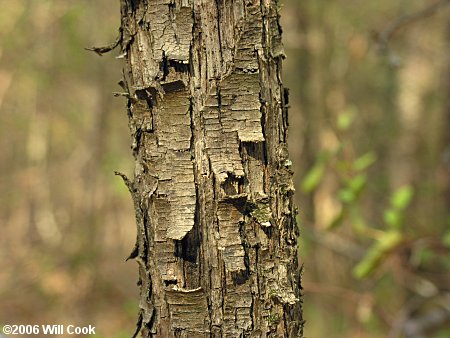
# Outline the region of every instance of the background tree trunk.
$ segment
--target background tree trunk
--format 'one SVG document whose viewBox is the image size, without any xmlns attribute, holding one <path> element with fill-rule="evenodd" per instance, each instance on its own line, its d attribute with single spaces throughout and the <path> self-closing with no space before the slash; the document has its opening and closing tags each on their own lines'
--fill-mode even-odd
<svg viewBox="0 0 450 338">
<path fill-rule="evenodd" d="M 297 230 L 292 200 L 293 186 L 287 147 L 287 92 L 281 84 L 281 65 L 283 54 L 278 14 L 278 0 L 158 0 L 122 0 L 121 47 L 125 61 L 123 86 L 128 97 L 129 124 L 133 139 L 132 147 L 136 162 L 133 183 L 123 176 L 133 196 L 138 227 L 137 244 L 130 256 L 139 262 L 140 306 L 141 310 L 136 335 L 141 332 L 144 337 L 301 337 L 302 330 L 300 270 L 297 255 Z"/>
</svg>

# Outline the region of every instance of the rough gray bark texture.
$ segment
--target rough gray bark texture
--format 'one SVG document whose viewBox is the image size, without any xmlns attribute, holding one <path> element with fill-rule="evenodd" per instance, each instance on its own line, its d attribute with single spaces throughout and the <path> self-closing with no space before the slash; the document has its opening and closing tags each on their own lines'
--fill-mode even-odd
<svg viewBox="0 0 450 338">
<path fill-rule="evenodd" d="M 284 55 L 276 0 L 122 0 L 121 47 L 125 61 L 123 86 L 128 97 L 129 126 L 134 140 L 132 147 L 136 161 L 134 180 L 125 179 L 132 193 L 135 204 L 138 227 L 137 244 L 130 257 L 136 259 L 139 265 L 141 295 L 138 331 L 145 337 L 302 337 L 302 328 L 300 271 L 297 256 L 297 231 L 292 196 L 294 190 L 287 149 L 287 93 L 281 84 L 281 63 Z"/>
</svg>

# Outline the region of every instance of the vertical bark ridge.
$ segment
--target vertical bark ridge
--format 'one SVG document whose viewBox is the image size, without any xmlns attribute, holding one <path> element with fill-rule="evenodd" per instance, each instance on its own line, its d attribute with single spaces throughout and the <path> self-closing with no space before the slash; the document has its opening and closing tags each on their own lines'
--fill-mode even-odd
<svg viewBox="0 0 450 338">
<path fill-rule="evenodd" d="M 138 328 L 144 337 L 302 337 L 301 290 L 297 252 L 295 212 L 292 202 L 293 185 L 287 150 L 287 94 L 281 83 L 281 64 L 283 53 L 276 0 L 122 0 L 122 49 L 125 61 L 123 86 L 128 90 L 128 115 L 136 164 L 133 182 L 128 182 L 135 204 L 138 233 L 135 253 L 129 256 L 138 260 L 141 294 Z"/>
</svg>

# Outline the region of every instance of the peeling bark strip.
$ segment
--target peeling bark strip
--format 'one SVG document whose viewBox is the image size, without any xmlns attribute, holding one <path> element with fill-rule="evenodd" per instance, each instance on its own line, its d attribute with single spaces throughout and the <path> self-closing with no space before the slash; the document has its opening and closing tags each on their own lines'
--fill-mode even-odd
<svg viewBox="0 0 450 338">
<path fill-rule="evenodd" d="M 136 246 L 130 256 L 139 262 L 139 282 L 141 293 L 138 329 L 143 337 L 301 337 L 303 324 L 301 311 L 300 274 L 297 257 L 297 229 L 292 201 L 293 187 L 287 152 L 287 96 L 281 82 L 281 66 L 283 52 L 276 0 L 121 0 L 121 46 L 124 59 L 124 80 L 119 83 L 127 93 L 129 124 L 133 140 L 132 147 L 136 162 L 133 182 L 121 174 L 130 189 L 135 206 L 138 231 Z"/>
</svg>

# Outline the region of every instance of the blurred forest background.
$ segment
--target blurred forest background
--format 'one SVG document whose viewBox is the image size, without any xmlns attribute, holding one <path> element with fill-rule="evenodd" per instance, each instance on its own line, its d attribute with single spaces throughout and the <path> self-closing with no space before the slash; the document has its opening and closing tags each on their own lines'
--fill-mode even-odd
<svg viewBox="0 0 450 338">
<path fill-rule="evenodd" d="M 450 337 L 450 8 L 447 0 L 410 23 L 415 14 L 436 3 L 431 0 L 389 1 L 355 1 L 283 0 L 281 12 L 287 58 L 284 65 L 286 86 L 290 88 L 290 142 L 301 231 L 300 254 L 305 267 L 304 278 L 306 337 L 407 337 Z M 0 0 L 0 324 L 91 324 L 96 326 L 97 337 L 130 337 L 134 330 L 138 307 L 137 265 L 123 262 L 135 242 L 135 222 L 131 199 L 122 181 L 113 174 L 114 169 L 132 174 L 133 165 L 124 99 L 113 97 L 121 77 L 121 61 L 116 58 L 118 51 L 99 57 L 83 48 L 115 41 L 119 25 L 119 1 L 103 0 Z M 394 28 L 395 22 L 408 24 Z"/>
</svg>

